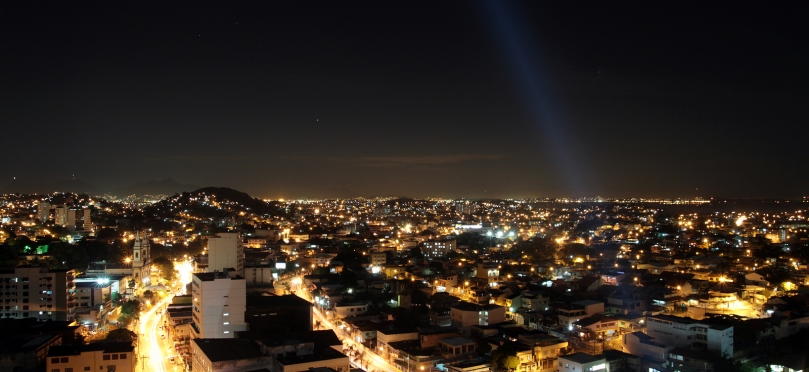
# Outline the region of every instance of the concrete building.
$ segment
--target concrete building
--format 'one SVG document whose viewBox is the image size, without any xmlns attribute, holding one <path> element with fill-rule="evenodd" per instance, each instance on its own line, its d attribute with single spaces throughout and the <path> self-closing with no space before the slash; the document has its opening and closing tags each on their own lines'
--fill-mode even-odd
<svg viewBox="0 0 809 372">
<path fill-rule="evenodd" d="M 78 349 L 71 346 L 54 346 L 50 348 L 46 361 L 46 371 L 72 371 L 76 372 L 83 371 L 103 371 L 126 372 L 134 372 L 135 368 L 135 359 L 134 347 L 131 342 L 112 342 L 110 343 L 104 343 L 90 344 Z"/>
<path fill-rule="evenodd" d="M 456 250 L 456 240 L 452 239 L 442 239 L 438 240 L 428 240 L 423 243 L 422 251 L 425 257 L 430 258 L 434 258 L 443 257 L 447 254 Z"/>
<path fill-rule="evenodd" d="M 559 324 L 571 328 L 573 323 L 582 319 L 588 317 L 598 314 L 604 314 L 605 305 L 603 302 L 591 300 L 583 300 L 567 304 L 562 304 L 557 306 Z"/>
<path fill-rule="evenodd" d="M 244 320 L 248 324 L 251 331 L 278 332 L 289 332 L 312 331 L 313 323 L 313 304 L 295 295 L 285 295 L 283 296 L 253 296 L 247 297 L 244 315 Z"/>
<path fill-rule="evenodd" d="M 40 221 L 43 224 L 49 220 L 50 218 L 50 212 L 51 206 L 48 202 L 40 200 L 37 205 L 37 217 Z"/>
<path fill-rule="evenodd" d="M 499 280 L 500 274 L 499 264 L 489 263 L 478 263 L 476 269 L 475 277 L 478 278 L 487 280 L 487 284 L 491 285 Z"/>
<path fill-rule="evenodd" d="M 532 349 L 533 359 L 541 371 L 556 369 L 557 362 L 557 358 L 561 355 L 562 351 L 568 347 L 568 342 L 559 338 L 543 332 L 534 331 L 529 333 L 522 334 L 518 336 L 518 341 L 522 344 L 527 346 Z"/>
<path fill-rule="evenodd" d="M 371 265 L 374 266 L 380 266 L 386 264 L 387 254 L 383 252 L 375 252 L 370 254 Z"/>
<path fill-rule="evenodd" d="M 246 330 L 246 324 L 244 318 L 246 307 L 246 281 L 241 277 L 223 272 L 213 273 L 195 273 L 192 277 L 192 319 L 192 339 L 201 338 L 233 338 L 236 331 Z"/>
<path fill-rule="evenodd" d="M 272 276 L 273 267 L 266 265 L 265 266 L 261 266 L 245 267 L 244 271 L 245 273 L 245 279 L 248 284 L 259 284 L 257 283 L 270 284 L 274 282 L 273 274 Z"/>
<path fill-rule="evenodd" d="M 0 283 L 4 289 L 0 294 L 0 316 L 10 318 L 22 318 L 33 317 L 41 321 L 53 320 L 66 321 L 73 321 L 77 304 L 75 297 L 75 279 L 73 270 L 61 269 L 49 269 L 45 267 L 31 266 L 21 266 L 13 269 L 0 270 Z"/>
<path fill-rule="evenodd" d="M 196 372 L 235 372 L 255 370 L 260 370 L 268 367 L 271 363 L 272 357 L 263 355 L 260 350 L 257 344 L 251 340 L 242 338 L 226 339 L 218 339 L 202 338 L 192 340 L 191 347 L 192 370 Z"/>
<path fill-rule="evenodd" d="M 647 317 L 647 334 L 655 339 L 655 341 L 665 345 L 688 348 L 706 350 L 718 353 L 725 357 L 733 357 L 733 336 L 734 330 L 732 326 L 716 325 L 702 322 L 689 318 L 661 315 Z"/>
<path fill-rule="evenodd" d="M 236 233 L 220 233 L 215 237 L 208 238 L 208 267 L 205 272 L 223 271 L 226 268 L 230 268 L 235 269 L 238 276 L 244 277 L 244 248 L 240 234 Z"/>
<path fill-rule="evenodd" d="M 383 330 L 381 329 L 377 330 L 377 344 L 381 351 L 383 351 L 385 355 L 390 355 L 393 351 L 395 354 L 395 348 L 392 348 L 390 344 L 403 341 L 414 341 L 418 342 L 419 338 L 419 332 L 415 329 L 408 329 L 397 328 L 393 329 L 387 329 Z"/>
<path fill-rule="evenodd" d="M 462 334 L 468 335 L 471 326 L 476 325 L 491 325 L 501 323 L 505 321 L 505 308 L 501 306 L 492 304 L 482 305 L 466 302 L 460 302 L 458 305 L 451 307 L 450 315 L 451 317 L 451 326 L 464 329 Z"/>
<path fill-rule="evenodd" d="M 368 311 L 369 307 L 369 303 L 336 303 L 333 308 L 336 316 L 340 318 L 344 318 L 350 316 L 356 316 L 364 314 Z"/>
<path fill-rule="evenodd" d="M 67 221 L 68 207 L 66 206 L 60 206 L 55 208 L 54 209 L 54 222 L 55 224 L 63 227 L 67 227 Z"/>
<path fill-rule="evenodd" d="M 584 353 L 576 353 L 558 357 L 558 372 L 595 372 L 599 371 L 610 372 L 610 366 L 605 357 L 601 355 L 595 356 Z"/>
</svg>

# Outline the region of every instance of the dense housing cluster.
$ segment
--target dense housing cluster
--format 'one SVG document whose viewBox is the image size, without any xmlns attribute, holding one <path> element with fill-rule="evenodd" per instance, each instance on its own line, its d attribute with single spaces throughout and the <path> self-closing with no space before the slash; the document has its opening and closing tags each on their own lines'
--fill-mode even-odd
<svg viewBox="0 0 809 372">
<path fill-rule="evenodd" d="M 193 370 L 224 371 L 233 366 L 278 371 L 325 370 L 540 371 L 642 371 L 730 370 L 742 368 L 805 369 L 806 334 L 809 323 L 809 238 L 804 200 L 790 201 L 591 199 L 463 200 L 393 198 L 310 200 L 260 200 L 231 189 L 207 188 L 160 198 L 105 198 L 69 193 L 0 196 L 0 265 L 6 268 L 0 273 L 0 317 L 7 321 L 35 318 L 36 322 L 66 322 L 89 338 L 107 334 L 111 326 L 134 329 L 136 315 L 162 335 L 163 344 L 145 350 L 166 354 L 170 363 Z M 52 360 L 82 355 L 79 349 L 55 349 Z M 137 301 L 137 310 L 124 310 Z"/>
</svg>

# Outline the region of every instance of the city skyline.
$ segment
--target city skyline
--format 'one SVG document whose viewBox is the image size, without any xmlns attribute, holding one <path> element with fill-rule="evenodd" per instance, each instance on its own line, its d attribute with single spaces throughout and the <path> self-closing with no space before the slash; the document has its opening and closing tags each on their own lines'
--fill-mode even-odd
<svg viewBox="0 0 809 372">
<path fill-rule="evenodd" d="M 0 67 L 0 116 L 6 141 L 0 169 L 0 190 L 10 183 L 46 184 L 74 178 L 109 191 L 149 180 L 175 179 L 182 184 L 229 187 L 263 198 L 318 198 L 392 196 L 465 198 L 594 197 L 690 197 L 800 198 L 806 195 L 809 177 L 798 164 L 807 132 L 802 106 L 807 99 L 806 54 L 798 50 L 806 4 L 736 7 L 708 4 L 690 7 L 661 4 L 593 4 L 585 8 L 574 5 L 506 2 L 385 3 L 303 3 L 208 6 L 109 4 L 103 6 L 18 4 L 2 8 L 0 27 L 6 36 Z"/>
</svg>

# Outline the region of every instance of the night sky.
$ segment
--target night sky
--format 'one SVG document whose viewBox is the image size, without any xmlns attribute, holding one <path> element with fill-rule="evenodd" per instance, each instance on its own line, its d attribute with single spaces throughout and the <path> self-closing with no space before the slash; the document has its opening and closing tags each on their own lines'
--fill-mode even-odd
<svg viewBox="0 0 809 372">
<path fill-rule="evenodd" d="M 369 196 L 474 197 L 791 197 L 809 195 L 807 153 L 809 92 L 808 17 L 807 2 L 759 2 L 747 7 L 736 2 L 702 3 L 525 2 L 432 1 L 428 2 L 226 2 L 207 8 L 187 1 L 172 5 L 116 1 L 0 5 L 0 114 L 1 132 L 0 181 L 46 182 L 72 177 L 111 189 L 141 181 L 171 177 L 181 183 L 235 188 L 259 197 L 312 198 Z"/>
</svg>

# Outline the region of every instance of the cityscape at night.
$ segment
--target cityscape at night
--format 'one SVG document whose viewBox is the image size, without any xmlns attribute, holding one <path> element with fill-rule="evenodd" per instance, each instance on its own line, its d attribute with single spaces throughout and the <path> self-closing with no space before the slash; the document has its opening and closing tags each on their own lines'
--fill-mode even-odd
<svg viewBox="0 0 809 372">
<path fill-rule="evenodd" d="M 17 372 L 798 372 L 809 371 L 809 173 L 805 172 L 809 54 L 803 50 L 809 5 L 797 2 L 773 4 L 483 1 L 385 2 L 82 3 L 78 2 L 2 4 L 0 14 L 0 120 L 3 140 L 0 170 L 0 371 Z"/>
</svg>

